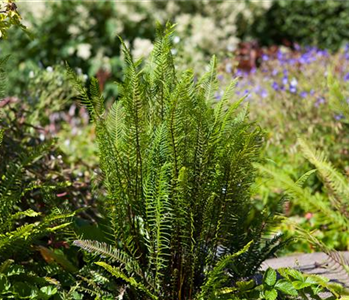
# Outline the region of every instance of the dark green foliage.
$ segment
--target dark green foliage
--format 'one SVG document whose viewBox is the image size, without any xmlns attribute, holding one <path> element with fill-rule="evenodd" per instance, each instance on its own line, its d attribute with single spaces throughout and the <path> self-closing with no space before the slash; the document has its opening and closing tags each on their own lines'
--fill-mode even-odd
<svg viewBox="0 0 349 300">
<path fill-rule="evenodd" d="M 33 114 L 19 101 L 13 98 L 5 98 L 0 101 L 0 241 L 0 281 L 5 284 L 0 285 L 0 298 L 33 297 L 29 299 L 46 299 L 44 293 L 58 293 L 74 284 L 74 274 L 77 270 L 76 265 L 77 252 L 73 249 L 67 250 L 69 239 L 78 236 L 72 233 L 72 222 L 77 220 L 75 211 L 89 195 L 89 189 L 76 185 L 76 178 L 67 167 L 64 154 L 55 146 L 55 140 L 51 138 L 44 129 L 31 124 Z M 6 82 L 5 58 L 0 65 L 1 83 L 3 87 Z M 69 253 L 69 260 L 65 257 Z"/>
<path fill-rule="evenodd" d="M 213 290 L 217 292 L 237 279 L 254 274 L 265 257 L 272 253 L 278 238 L 264 246 L 261 237 L 266 227 L 266 218 L 254 211 L 250 196 L 250 186 L 254 179 L 252 163 L 258 161 L 261 138 L 260 130 L 247 122 L 245 109 L 239 107 L 241 100 L 230 104 L 235 83 L 229 85 L 220 103 L 215 103 L 215 94 L 218 88 L 216 73 L 216 59 L 212 59 L 210 71 L 199 80 L 195 80 L 192 71 L 186 71 L 178 78 L 173 65 L 171 38 L 173 27 L 169 25 L 164 29 L 160 27 L 151 57 L 142 69 L 140 61 L 134 62 L 127 48 L 123 49 L 126 65 L 124 81 L 119 85 L 122 97 L 108 110 L 104 110 L 104 99 L 100 94 L 96 80 L 92 80 L 89 89 L 85 88 L 69 68 L 68 72 L 95 124 L 100 153 L 100 161 L 107 197 L 102 204 L 104 214 L 109 220 L 109 244 L 86 240 L 79 240 L 74 243 L 84 249 L 105 258 L 108 262 L 97 263 L 125 284 L 122 293 L 130 299 L 195 299 L 201 291 Z M 219 279 L 224 269 L 229 269 L 229 275 L 223 281 Z"/>
<path fill-rule="evenodd" d="M 349 25 L 349 2 L 345 1 L 327 0 L 320 1 L 306 0 L 293 1 L 285 0 L 275 0 L 267 12 L 255 20 L 252 29 L 252 35 L 264 45 L 283 44 L 286 42 L 295 42 L 305 46 L 316 46 L 327 49 L 336 50 L 349 40 L 349 33 L 347 29 Z"/>
</svg>

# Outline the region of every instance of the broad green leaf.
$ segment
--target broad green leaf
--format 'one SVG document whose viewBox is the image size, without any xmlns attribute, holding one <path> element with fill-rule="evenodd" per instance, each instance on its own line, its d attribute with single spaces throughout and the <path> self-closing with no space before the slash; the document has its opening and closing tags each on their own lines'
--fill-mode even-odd
<svg viewBox="0 0 349 300">
<path fill-rule="evenodd" d="M 297 290 L 296 290 L 290 282 L 284 279 L 278 281 L 277 282 L 274 287 L 278 290 L 282 292 L 283 293 L 294 296 L 297 296 L 298 294 Z"/>
<path fill-rule="evenodd" d="M 48 296 L 51 296 L 56 294 L 57 292 L 57 288 L 53 286 L 45 286 L 41 288 L 40 291 L 44 294 Z"/>
<path fill-rule="evenodd" d="M 266 300 L 275 300 L 277 298 L 278 294 L 276 290 L 274 289 L 270 289 L 272 290 L 265 290 L 264 295 Z"/>
<path fill-rule="evenodd" d="M 294 287 L 294 288 L 298 290 L 303 289 L 312 285 L 312 283 L 305 282 L 299 281 L 296 281 L 292 282 L 292 283 Z"/>
<path fill-rule="evenodd" d="M 268 268 L 265 273 L 264 276 L 263 280 L 265 284 L 267 284 L 269 286 L 274 286 L 274 285 L 276 282 L 277 276 L 276 271 L 270 268 Z"/>
<path fill-rule="evenodd" d="M 304 277 L 301 272 L 298 271 L 294 269 L 284 268 L 286 269 L 280 269 L 279 271 L 281 275 L 281 276 L 286 277 L 290 276 L 294 279 L 298 280 L 299 281 L 303 281 L 305 280 Z"/>
</svg>

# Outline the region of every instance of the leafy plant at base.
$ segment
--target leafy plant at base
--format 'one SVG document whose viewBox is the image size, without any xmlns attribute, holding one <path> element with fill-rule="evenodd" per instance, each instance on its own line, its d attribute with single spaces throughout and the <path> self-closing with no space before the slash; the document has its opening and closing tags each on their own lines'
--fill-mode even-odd
<svg viewBox="0 0 349 300">
<path fill-rule="evenodd" d="M 289 296 L 296 297 L 300 297 L 304 299 L 322 299 L 321 293 L 326 292 L 330 292 L 334 296 L 329 299 L 338 299 L 339 295 L 343 292 L 343 288 L 340 284 L 330 283 L 328 278 L 317 275 L 311 275 L 303 274 L 295 269 L 283 268 L 277 270 L 277 272 L 269 267 L 265 273 L 263 279 L 263 284 L 258 288 L 260 291 L 260 299 L 273 300 L 281 298 L 282 299 L 289 299 Z"/>
<path fill-rule="evenodd" d="M 204 297 L 212 298 L 211 291 L 217 291 L 237 280 L 254 274 L 264 259 L 276 250 L 280 237 L 264 242 L 262 236 L 267 228 L 267 218 L 251 209 L 250 186 L 254 179 L 252 163 L 258 160 L 261 138 L 260 130 L 247 122 L 245 109 L 238 109 L 242 99 L 230 105 L 235 83 L 229 86 L 220 102 L 214 106 L 215 96 L 218 86 L 216 75 L 216 58 L 212 59 L 209 72 L 197 81 L 190 70 L 177 77 L 171 52 L 171 37 L 174 27 L 168 24 L 165 29 L 160 27 L 150 60 L 142 68 L 142 61 L 134 62 L 125 44 L 123 49 L 126 65 L 124 82 L 119 85 L 121 96 L 108 111 L 104 109 L 104 100 L 99 91 L 97 79 L 92 79 L 89 88 L 85 88 L 71 69 L 67 71 L 80 96 L 81 102 L 86 106 L 95 125 L 100 154 L 100 164 L 103 174 L 102 180 L 108 197 L 102 203 L 104 215 L 109 219 L 109 244 L 86 240 L 75 240 L 75 245 L 106 259 L 96 263 L 113 275 L 122 285 L 122 293 L 126 299 L 200 299 Z"/>
</svg>

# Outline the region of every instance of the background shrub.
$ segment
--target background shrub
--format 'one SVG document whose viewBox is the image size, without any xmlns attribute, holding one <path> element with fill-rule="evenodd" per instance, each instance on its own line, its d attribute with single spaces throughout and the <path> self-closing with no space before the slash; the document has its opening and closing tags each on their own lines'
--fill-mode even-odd
<svg viewBox="0 0 349 300">
<path fill-rule="evenodd" d="M 347 29 L 349 25 L 349 3 L 346 1 L 327 0 L 323 1 L 301 0 L 300 1 L 276 0 L 265 14 L 261 15 L 254 20 L 254 23 L 250 29 L 252 37 L 256 39 L 263 45 L 285 44 L 298 43 L 305 46 L 309 46 L 313 45 L 324 49 L 337 50 L 345 43 L 349 40 L 349 33 Z"/>
</svg>

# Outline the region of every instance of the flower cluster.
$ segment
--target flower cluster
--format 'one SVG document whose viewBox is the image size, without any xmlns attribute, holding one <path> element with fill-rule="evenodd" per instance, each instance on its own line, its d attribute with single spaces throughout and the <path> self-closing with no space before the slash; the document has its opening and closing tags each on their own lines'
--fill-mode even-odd
<svg viewBox="0 0 349 300">
<path fill-rule="evenodd" d="M 298 99 L 310 99 L 314 100 L 314 106 L 318 107 L 326 102 L 326 91 L 325 87 L 328 70 L 331 69 L 344 81 L 349 81 L 349 46 L 345 47 L 344 51 L 337 55 L 330 55 L 328 51 L 310 47 L 303 49 L 296 45 L 294 50 L 287 48 L 280 47 L 275 51 L 265 50 L 260 59 L 260 66 L 258 69 L 254 68 L 249 72 L 239 69 L 233 70 L 231 63 L 226 64 L 225 71 L 233 77 L 239 77 L 240 80 L 236 90 L 236 95 L 246 95 L 248 99 L 253 100 L 263 99 L 269 96 L 293 95 Z"/>
</svg>

